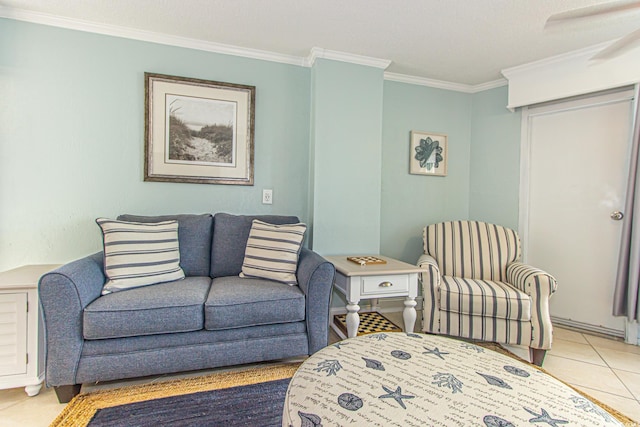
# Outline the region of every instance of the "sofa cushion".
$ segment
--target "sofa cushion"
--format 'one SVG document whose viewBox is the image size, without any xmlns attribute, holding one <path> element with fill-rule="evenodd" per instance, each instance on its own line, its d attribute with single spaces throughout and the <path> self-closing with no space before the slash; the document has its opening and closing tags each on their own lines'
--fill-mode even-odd
<svg viewBox="0 0 640 427">
<path fill-rule="evenodd" d="M 217 213 L 214 217 L 214 229 L 211 250 L 211 268 L 210 277 L 234 276 L 238 276 L 241 271 L 244 258 L 246 245 L 252 224 L 252 220 L 256 219 L 271 224 L 287 224 L 298 223 L 299 219 L 294 216 L 261 215 L 255 216 L 234 215 L 223 213 Z"/>
<path fill-rule="evenodd" d="M 440 310 L 468 315 L 522 321 L 529 321 L 531 317 L 531 300 L 527 294 L 503 282 L 443 276 L 440 292 Z"/>
<path fill-rule="evenodd" d="M 184 273 L 179 264 L 180 256 L 178 237 L 178 223 L 174 221 L 167 221 L 150 224 L 112 220 L 99 217 L 96 221 L 102 230 L 104 251 L 104 269 L 105 275 L 108 279 L 103 288 L 103 294 L 164 282 L 179 280 L 184 278 Z"/>
<path fill-rule="evenodd" d="M 241 278 L 237 276 L 214 278 L 205 305 L 205 330 L 218 330 L 271 324 L 303 321 L 305 317 L 305 296 L 299 287 L 263 279 Z"/>
<path fill-rule="evenodd" d="M 117 292 L 100 297 L 88 305 L 83 311 L 83 333 L 85 339 L 104 339 L 192 331 L 203 329 L 203 305 L 206 299 L 211 280 L 209 277 L 188 277 L 179 282 L 170 282 L 137 288 L 123 292 Z"/>
<path fill-rule="evenodd" d="M 292 285 L 298 285 L 296 274 L 299 254 L 306 230 L 306 225 L 301 223 L 277 225 L 270 224 L 254 219 L 247 243 L 240 277 L 251 277 L 269 279 Z"/>
<path fill-rule="evenodd" d="M 208 276 L 210 271 L 211 247 L 213 219 L 212 215 L 208 214 L 187 214 L 156 216 L 144 216 L 125 214 L 118 217 L 119 220 L 146 223 L 174 220 L 178 221 L 178 235 L 181 255 L 180 264 L 186 276 Z"/>
</svg>

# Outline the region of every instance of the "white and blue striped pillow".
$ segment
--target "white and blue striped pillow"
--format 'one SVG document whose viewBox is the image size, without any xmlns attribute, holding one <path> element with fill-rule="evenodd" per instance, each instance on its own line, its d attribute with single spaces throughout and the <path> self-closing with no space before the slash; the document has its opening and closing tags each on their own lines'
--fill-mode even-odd
<svg viewBox="0 0 640 427">
<path fill-rule="evenodd" d="M 301 223 L 294 224 L 274 225 L 257 220 L 253 220 L 252 225 L 246 247 L 242 268 L 241 277 L 254 277 L 268 279 L 286 283 L 290 285 L 297 285 L 296 273 L 299 254 L 306 230 L 306 225 Z"/>
<path fill-rule="evenodd" d="M 159 283 L 183 279 L 185 275 L 179 264 L 180 258 L 177 221 L 167 221 L 155 223 L 145 223 L 129 222 L 99 218 L 95 220 L 103 231 L 104 255 L 104 271 L 108 279 L 103 288 L 102 295 L 114 292 Z"/>
</svg>

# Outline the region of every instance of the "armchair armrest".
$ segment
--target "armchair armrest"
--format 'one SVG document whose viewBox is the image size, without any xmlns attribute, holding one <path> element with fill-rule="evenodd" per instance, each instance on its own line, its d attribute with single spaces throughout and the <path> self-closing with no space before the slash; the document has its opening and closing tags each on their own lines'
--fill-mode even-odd
<svg viewBox="0 0 640 427">
<path fill-rule="evenodd" d="M 309 354 L 312 354 L 328 345 L 328 336 L 330 301 L 335 273 L 335 268 L 333 265 L 318 254 L 306 248 L 302 248 L 299 258 L 297 273 L 296 272 L 298 282 L 301 289 L 305 294 L 306 298 L 306 318 L 307 330 L 309 338 Z"/>
<path fill-rule="evenodd" d="M 434 288 L 439 288 L 440 284 L 440 279 L 441 275 L 439 267 L 437 261 L 431 256 L 427 254 L 422 254 L 417 262 L 417 265 L 422 268 L 428 269 L 429 274 L 421 273 L 421 281 L 423 282 L 423 286 L 425 285 L 429 285 Z M 428 278 L 424 276 L 428 276 Z"/>
<path fill-rule="evenodd" d="M 43 313 L 47 351 L 46 376 L 47 385 L 51 386 L 70 385 L 76 384 L 75 378 L 84 340 L 83 336 L 82 323 L 83 310 L 87 305 L 100 296 L 105 279 L 102 261 L 102 253 L 98 253 L 64 265 L 53 271 L 42 276 L 39 283 L 39 298 Z"/>
<path fill-rule="evenodd" d="M 438 270 L 438 275 L 439 273 L 439 269 L 437 261 L 431 256 L 427 254 L 422 254 L 418 260 L 416 264 L 420 267 L 427 268 L 428 266 L 432 266 L 436 269 Z"/>
<path fill-rule="evenodd" d="M 422 284 L 423 304 L 423 331 L 430 333 L 439 331 L 439 324 L 440 312 L 439 308 L 441 273 L 437 261 L 430 255 L 424 254 L 417 260 L 417 265 L 428 270 L 428 273 L 420 273 L 420 280 Z"/>
<path fill-rule="evenodd" d="M 557 282 L 555 278 L 544 271 L 522 263 L 515 262 L 508 265 L 506 270 L 507 278 L 507 282 L 528 295 L 531 299 L 532 306 L 531 311 L 532 335 L 531 348 L 550 349 L 552 340 L 552 326 L 549 311 L 549 300 L 552 295 L 557 289 Z"/>
<path fill-rule="evenodd" d="M 515 262 L 508 265 L 506 270 L 507 276 L 507 282 L 523 292 L 531 296 L 535 295 L 539 297 L 542 296 L 550 297 L 557 289 L 557 282 L 555 278 L 544 271 L 519 262 Z M 539 289 L 531 289 L 536 287 Z"/>
</svg>

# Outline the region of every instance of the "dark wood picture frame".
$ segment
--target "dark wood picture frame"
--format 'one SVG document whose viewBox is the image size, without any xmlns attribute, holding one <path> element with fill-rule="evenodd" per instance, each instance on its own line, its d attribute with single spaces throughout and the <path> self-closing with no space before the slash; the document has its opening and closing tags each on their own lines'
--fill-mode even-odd
<svg viewBox="0 0 640 427">
<path fill-rule="evenodd" d="M 244 85 L 150 73 L 145 73 L 145 148 L 144 181 L 244 185 L 254 185 L 254 154 L 255 86 Z"/>
</svg>

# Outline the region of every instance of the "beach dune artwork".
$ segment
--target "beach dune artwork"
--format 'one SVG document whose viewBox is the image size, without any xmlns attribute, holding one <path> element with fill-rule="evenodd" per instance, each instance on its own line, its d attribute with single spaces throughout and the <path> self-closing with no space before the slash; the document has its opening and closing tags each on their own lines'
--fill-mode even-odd
<svg viewBox="0 0 640 427">
<path fill-rule="evenodd" d="M 236 113 L 236 103 L 228 101 L 167 94 L 166 105 L 167 110 L 166 149 L 167 162 L 223 166 L 234 166 L 235 162 L 236 143 L 235 139 Z"/>
</svg>

